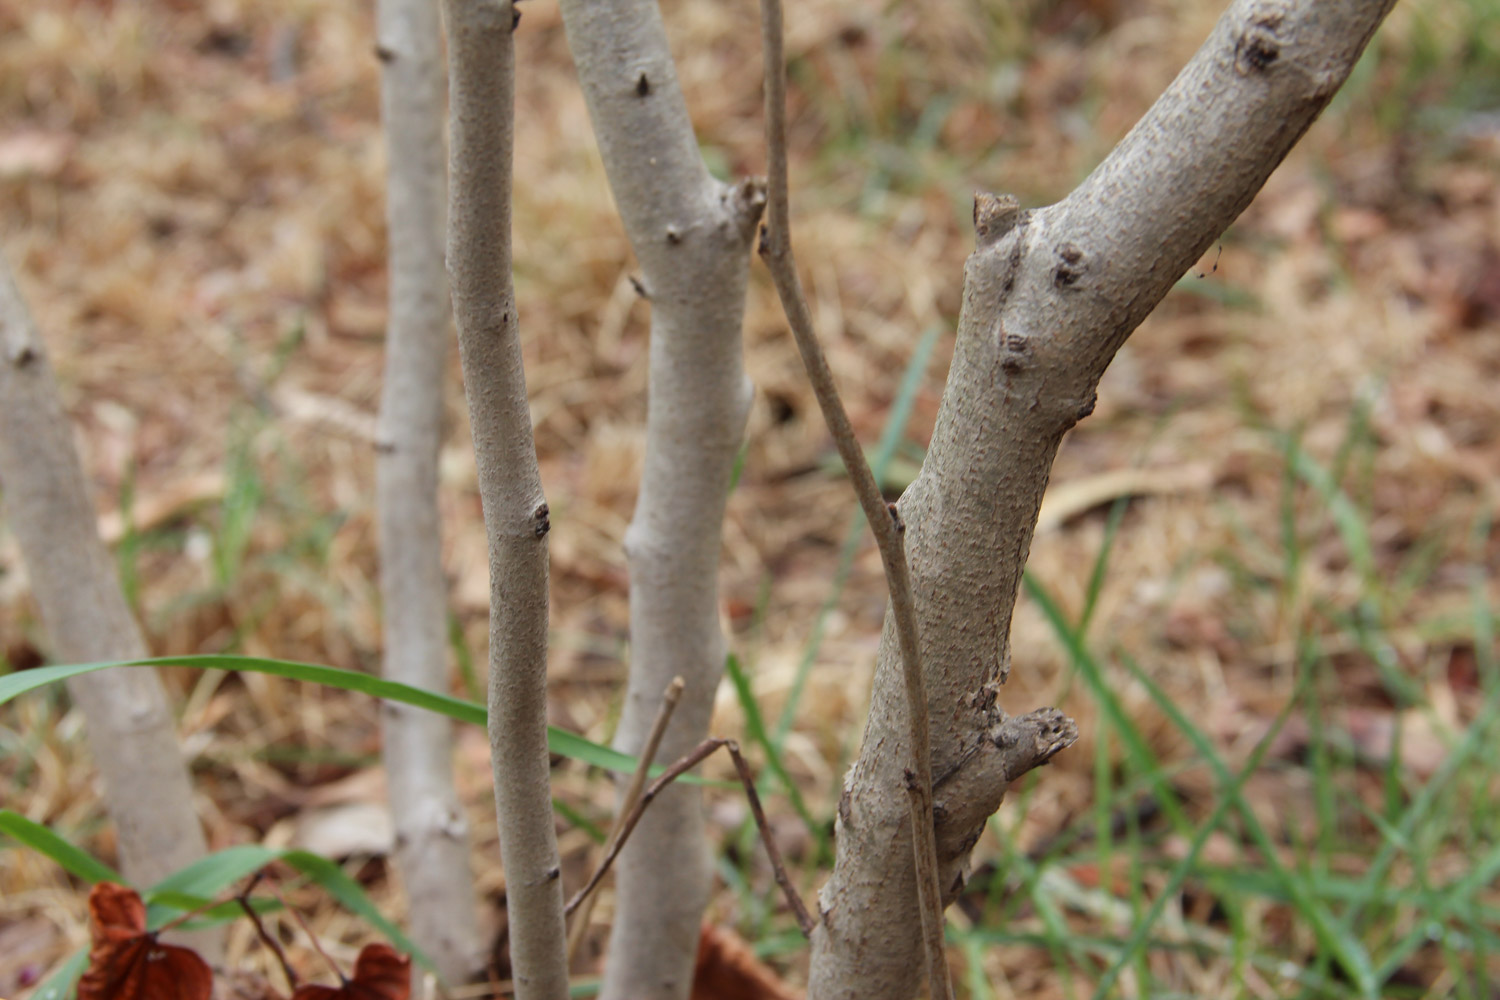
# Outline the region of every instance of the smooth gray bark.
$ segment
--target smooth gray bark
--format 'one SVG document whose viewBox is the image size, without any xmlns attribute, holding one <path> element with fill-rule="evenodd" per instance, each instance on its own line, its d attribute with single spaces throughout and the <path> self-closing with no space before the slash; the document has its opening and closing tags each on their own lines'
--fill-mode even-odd
<svg viewBox="0 0 1500 1000">
<path fill-rule="evenodd" d="M 1049 709 L 1011 720 L 997 704 L 997 688 L 1010 670 L 1009 628 L 1022 572 L 1053 459 L 1064 433 L 1092 410 L 1099 378 L 1126 338 L 1242 210 L 1341 85 L 1394 0 L 1236 0 L 1175 82 L 1101 166 L 1063 202 L 1026 213 L 1012 199 L 981 195 L 976 205 L 977 248 L 968 261 L 954 360 L 924 469 L 900 502 L 918 607 L 932 726 L 938 840 L 949 900 L 959 892 L 969 852 L 1010 781 L 1072 740 L 1071 724 Z M 915 994 L 923 971 L 902 770 L 906 757 L 903 692 L 896 638 L 888 615 L 879 655 L 873 702 L 860 756 L 847 778 L 838 824 L 836 869 L 820 896 L 821 924 L 814 933 L 810 999 L 905 1000 Z"/>
<path fill-rule="evenodd" d="M 643 283 L 652 305 L 646 452 L 640 492 L 625 542 L 630 574 L 631 661 L 627 695 L 614 746 L 632 755 L 640 753 L 667 685 L 679 675 L 687 684 L 659 753 L 664 762 L 680 757 L 705 737 L 726 650 L 718 613 L 718 577 L 723 519 L 732 467 L 742 439 L 752 391 L 743 369 L 741 335 L 751 245 L 765 197 L 758 183 L 725 184 L 713 179 L 702 161 L 655 0 L 562 0 L 563 19 L 616 203 L 641 266 Z M 700 789 L 678 783 L 657 797 L 618 859 L 616 910 L 602 993 L 603 1000 L 683 1000 L 689 993 L 703 912 L 712 882 Z"/>
<path fill-rule="evenodd" d="M 45 348 L 6 264 L 0 259 L 0 482 L 6 516 L 27 564 L 32 592 L 59 661 L 78 662 L 143 659 L 150 654 L 120 588 L 113 560 L 97 533 L 97 516 Z M 143 668 L 118 668 L 80 676 L 68 682 L 69 693 L 84 712 L 90 751 L 103 777 L 105 804 L 117 827 L 121 867 L 126 878 L 139 887 L 147 887 L 206 854 L 206 841 L 193 804 L 189 774 L 176 738 L 174 717 L 155 671 Z M 212 960 L 219 949 L 219 933 L 194 934 L 191 943 Z"/>
<path fill-rule="evenodd" d="M 438 0 L 378 0 L 378 53 L 383 64 L 381 95 L 387 142 L 387 217 L 389 276 L 389 312 L 385 373 L 377 438 L 377 497 L 385 677 L 440 693 L 447 689 L 446 584 L 441 561 L 441 531 L 437 498 L 449 308 L 444 258 L 446 157 L 443 133 L 445 82 Z M 386 701 L 382 709 L 383 749 L 396 842 L 395 859 L 406 891 L 412 938 L 433 960 L 445 981 L 456 985 L 479 968 L 481 947 L 476 922 L 467 822 L 453 781 L 452 722 L 437 714 Z"/>
</svg>

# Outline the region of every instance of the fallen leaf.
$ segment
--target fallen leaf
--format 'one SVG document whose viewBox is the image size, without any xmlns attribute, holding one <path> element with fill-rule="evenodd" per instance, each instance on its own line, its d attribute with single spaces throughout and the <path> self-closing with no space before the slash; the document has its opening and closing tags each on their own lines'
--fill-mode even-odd
<svg viewBox="0 0 1500 1000">
<path fill-rule="evenodd" d="M 88 904 L 95 928 L 89 966 L 78 983 L 77 1000 L 209 1000 L 212 994 L 212 973 L 207 963 L 192 949 L 158 942 L 156 933 L 146 931 L 146 907 L 135 889 L 103 881 L 92 888 Z"/>
<path fill-rule="evenodd" d="M 1125 496 L 1142 496 L 1202 492 L 1213 486 L 1214 476 L 1212 468 L 1204 463 L 1173 468 L 1154 469 L 1129 467 L 1096 474 L 1083 479 L 1057 483 L 1048 489 L 1039 513 L 1036 534 L 1040 535 L 1056 528 L 1073 518 Z"/>
<path fill-rule="evenodd" d="M 705 923 L 702 928 L 690 1000 L 800 1000 L 799 996 L 784 985 L 773 971 L 756 957 L 748 945 L 734 932 Z"/>
<path fill-rule="evenodd" d="M 294 992 L 290 1000 L 408 1000 L 410 993 L 410 958 L 401 956 L 387 943 L 371 943 L 362 949 L 356 963 L 353 977 L 345 980 L 341 987 L 310 985 L 299 986 Z"/>
</svg>

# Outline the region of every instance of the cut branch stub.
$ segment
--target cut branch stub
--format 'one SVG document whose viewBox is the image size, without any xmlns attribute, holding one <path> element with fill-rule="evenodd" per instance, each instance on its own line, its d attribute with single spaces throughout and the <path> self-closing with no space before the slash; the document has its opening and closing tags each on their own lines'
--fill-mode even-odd
<svg viewBox="0 0 1500 1000">
<path fill-rule="evenodd" d="M 966 877 L 969 855 L 990 816 L 998 810 L 1010 785 L 1032 770 L 1049 763 L 1055 755 L 1075 743 L 1079 734 L 1075 721 L 1050 706 L 1019 716 L 1003 716 L 986 730 L 955 767 L 936 782 L 934 790 L 937 851 L 945 903 L 953 902 Z"/>
</svg>

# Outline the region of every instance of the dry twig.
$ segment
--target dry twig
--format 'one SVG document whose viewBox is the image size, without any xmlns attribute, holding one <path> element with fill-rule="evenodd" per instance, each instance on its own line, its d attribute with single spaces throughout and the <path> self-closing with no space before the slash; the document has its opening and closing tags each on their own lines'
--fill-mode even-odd
<svg viewBox="0 0 1500 1000">
<path fill-rule="evenodd" d="M 606 875 L 628 838 L 655 797 L 676 779 L 699 764 L 720 747 L 727 748 L 746 791 L 753 818 L 767 850 L 776 881 L 783 891 L 804 935 L 810 936 L 815 922 L 792 884 L 774 841 L 755 786 L 753 776 L 735 741 L 722 738 L 709 738 L 669 766 L 646 789 L 618 825 L 618 838 L 614 837 L 599 865 L 586 883 L 564 906 L 565 915 L 572 915 L 585 901 Z"/>
<path fill-rule="evenodd" d="M 928 705 L 920 659 L 917 620 L 902 536 L 904 529 L 895 505 L 886 504 L 855 436 L 816 335 L 790 244 L 782 12 L 780 0 L 762 0 L 762 34 L 765 68 L 766 125 L 769 167 L 767 220 L 758 251 L 768 267 L 819 404 L 878 545 L 890 591 L 891 607 L 901 649 L 912 757 L 908 787 L 912 811 L 913 851 L 933 998 L 948 1000 L 952 995 L 943 948 L 943 910 L 935 842 Z"/>
<path fill-rule="evenodd" d="M 672 715 L 682 695 L 686 682 L 678 675 L 667 687 L 634 771 L 622 797 L 616 820 L 604 844 L 607 853 L 623 839 L 622 832 L 625 818 L 638 801 Z M 570 966 L 586 932 L 596 896 L 587 895 L 581 908 L 572 919 L 569 928 L 567 948 L 567 958 Z"/>
</svg>

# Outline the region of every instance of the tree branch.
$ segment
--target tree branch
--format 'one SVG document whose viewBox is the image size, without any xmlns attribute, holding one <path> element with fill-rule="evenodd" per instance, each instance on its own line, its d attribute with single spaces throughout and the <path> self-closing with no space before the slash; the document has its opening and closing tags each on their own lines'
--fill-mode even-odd
<svg viewBox="0 0 1500 1000">
<path fill-rule="evenodd" d="M 560 872 L 550 796 L 549 757 L 546 745 L 546 684 L 548 600 L 548 508 L 542 492 L 529 415 L 511 271 L 511 198 L 514 133 L 514 10 L 509 0 L 445 0 L 450 74 L 450 221 L 447 257 L 489 549 L 491 593 L 488 722 L 517 997 L 523 1000 L 566 1000 L 568 990 Z"/>
<path fill-rule="evenodd" d="M 912 850 L 931 993 L 935 1000 L 945 1000 L 953 995 L 943 944 L 943 908 L 934 831 L 928 697 L 921 663 L 918 624 L 903 539 L 904 527 L 895 505 L 887 506 L 851 426 L 816 335 L 790 244 L 782 10 L 780 0 L 761 0 L 769 177 L 768 220 L 760 243 L 760 255 L 767 264 L 819 404 L 879 548 L 890 594 L 889 618 L 894 621 L 900 647 L 911 760 L 902 777 L 911 812 Z"/>
<path fill-rule="evenodd" d="M 1099 377 L 1127 336 L 1244 207 L 1341 84 L 1394 0 L 1235 0 L 1192 62 L 1106 161 L 1063 202 L 1029 213 L 1012 199 L 982 194 L 976 201 L 976 249 L 966 265 L 964 297 L 952 368 L 922 472 L 900 501 L 922 629 L 924 661 L 932 704 L 946 707 L 933 737 L 933 767 L 940 774 L 986 759 L 993 775 L 1014 779 L 1012 763 L 1034 753 L 1021 742 L 975 754 L 1000 715 L 992 685 L 1008 675 L 1010 620 L 1042 497 L 1061 436 L 1092 409 Z M 907 809 L 887 791 L 900 777 L 908 751 L 888 734 L 898 732 L 902 699 L 900 644 L 888 615 L 866 735 L 842 802 L 836 870 L 820 897 L 824 919 L 814 939 L 809 995 L 818 999 L 905 1000 L 916 991 L 916 948 L 903 933 L 918 906 L 900 832 Z M 967 832 L 940 818 L 938 840 L 967 852 Z"/>
</svg>

